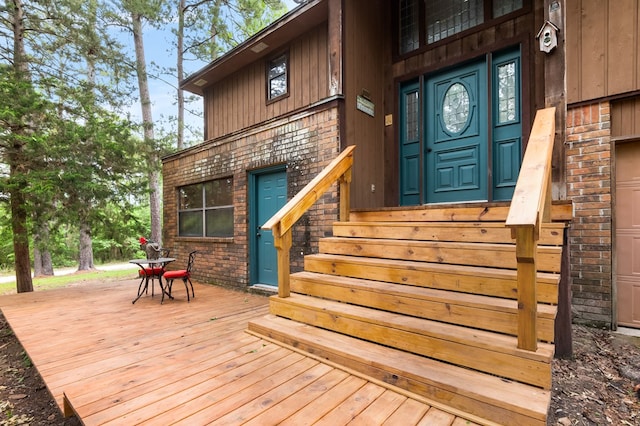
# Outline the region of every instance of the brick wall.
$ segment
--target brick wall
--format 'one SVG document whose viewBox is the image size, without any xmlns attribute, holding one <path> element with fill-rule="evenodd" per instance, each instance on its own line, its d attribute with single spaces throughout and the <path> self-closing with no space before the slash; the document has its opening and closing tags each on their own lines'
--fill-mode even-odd
<svg viewBox="0 0 640 426">
<path fill-rule="evenodd" d="M 179 259 L 178 264 L 186 262 L 186 254 L 193 249 L 202 250 L 204 254 L 197 259 L 193 275 L 197 281 L 244 289 L 250 284 L 249 269 L 249 241 L 247 234 L 249 222 L 247 202 L 249 198 L 248 178 L 250 172 L 276 165 L 286 165 L 289 200 L 297 193 L 339 153 L 339 133 L 338 110 L 335 103 L 326 105 L 325 109 L 305 112 L 289 117 L 269 122 L 237 134 L 210 141 L 163 159 L 163 209 L 164 217 L 163 242 Z M 177 237 L 177 187 L 228 176 L 233 176 L 235 237 L 226 239 L 206 238 Z M 331 233 L 331 224 L 338 218 L 337 186 L 333 186 L 298 222 L 293 230 L 293 243 L 291 253 L 292 271 L 302 270 L 304 254 L 316 252 L 318 239 Z"/>
<path fill-rule="evenodd" d="M 569 109 L 567 115 L 566 151 L 567 173 L 567 196 L 574 202 L 574 219 L 569 232 L 571 248 L 570 254 L 572 289 L 573 295 L 572 302 L 573 320 L 576 322 L 608 327 L 612 324 L 612 235 L 611 172 L 611 133 L 610 106 L 608 101 Z"/>
</svg>

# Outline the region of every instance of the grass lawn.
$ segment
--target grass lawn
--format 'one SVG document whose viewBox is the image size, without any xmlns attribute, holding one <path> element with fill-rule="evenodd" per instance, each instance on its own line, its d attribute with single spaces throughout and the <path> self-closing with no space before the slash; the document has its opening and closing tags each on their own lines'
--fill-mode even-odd
<svg viewBox="0 0 640 426">
<path fill-rule="evenodd" d="M 99 270 L 75 273 L 57 276 L 34 278 L 33 281 L 34 291 L 47 290 L 70 285 L 75 285 L 90 281 L 101 280 L 109 280 L 132 279 L 137 277 L 137 270 L 129 268 L 118 270 Z M 15 279 L 10 282 L 6 282 L 0 283 L 0 295 L 16 293 L 16 286 Z"/>
</svg>

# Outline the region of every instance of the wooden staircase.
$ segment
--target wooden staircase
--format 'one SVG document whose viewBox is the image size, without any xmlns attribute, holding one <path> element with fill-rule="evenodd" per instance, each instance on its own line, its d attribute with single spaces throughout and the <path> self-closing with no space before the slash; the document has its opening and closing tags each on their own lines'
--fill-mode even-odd
<svg viewBox="0 0 640 426">
<path fill-rule="evenodd" d="M 269 315 L 249 323 L 249 331 L 289 345 L 453 408 L 491 422 L 516 425 L 545 424 L 550 401 L 551 363 L 554 353 L 554 322 L 556 314 L 565 222 L 546 223 L 542 226 L 538 249 L 538 294 L 537 327 L 538 347 L 536 351 L 517 349 L 517 292 L 515 243 L 505 223 L 508 207 L 396 209 L 366 212 L 351 212 L 350 221 L 334 223 L 333 236 L 320 240 L 319 253 L 305 256 L 305 271 L 290 276 L 291 297 L 272 296 Z M 562 218 L 568 215 L 556 209 Z"/>
<path fill-rule="evenodd" d="M 251 322 L 248 331 L 301 350 L 372 378 L 428 399 L 430 403 L 477 423 L 513 425 L 545 425 L 550 401 L 551 373 L 559 295 L 562 271 L 565 228 L 572 215 L 571 204 L 551 206 L 551 162 L 555 133 L 555 107 L 537 112 L 510 205 L 463 205 L 352 212 L 349 205 L 354 146 L 348 147 L 261 228 L 272 230 L 278 255 L 278 295 L 270 299 L 270 315 Z M 293 225 L 335 182 L 339 182 L 339 221 L 333 225 L 333 236 L 320 240 L 318 254 L 306 256 L 304 271 L 290 276 L 289 256 Z M 569 324 L 566 292 L 563 292 L 563 321 Z"/>
</svg>

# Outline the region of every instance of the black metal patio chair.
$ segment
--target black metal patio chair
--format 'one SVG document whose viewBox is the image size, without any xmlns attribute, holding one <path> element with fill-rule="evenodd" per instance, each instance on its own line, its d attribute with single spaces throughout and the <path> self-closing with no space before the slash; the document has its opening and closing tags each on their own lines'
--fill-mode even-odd
<svg viewBox="0 0 640 426">
<path fill-rule="evenodd" d="M 190 300 L 188 283 L 191 287 L 191 297 L 195 299 L 195 295 L 193 285 L 190 279 L 190 274 L 194 264 L 196 256 L 197 251 L 193 251 L 189 253 L 188 261 L 186 269 L 169 271 L 164 272 L 163 276 L 167 283 L 167 291 L 169 295 L 171 295 L 173 282 L 176 279 L 182 279 L 184 283 L 187 295 L 188 303 Z M 161 303 L 163 302 L 164 298 L 164 291 L 163 293 Z"/>
</svg>

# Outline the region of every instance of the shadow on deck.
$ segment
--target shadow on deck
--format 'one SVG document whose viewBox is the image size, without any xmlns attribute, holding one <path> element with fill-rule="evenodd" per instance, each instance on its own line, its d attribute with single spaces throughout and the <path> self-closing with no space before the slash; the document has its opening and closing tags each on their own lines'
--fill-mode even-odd
<svg viewBox="0 0 640 426">
<path fill-rule="evenodd" d="M 160 296 L 145 296 L 132 306 L 131 301 L 137 288 L 137 280 L 121 281 L 0 297 L 0 308 L 61 409 L 68 415 L 77 415 L 84 425 L 123 424 L 230 424 L 325 424 L 470 425 L 479 420 L 439 405 L 420 397 L 303 354 L 292 348 L 270 342 L 245 332 L 249 320 L 266 315 L 269 309 L 268 298 L 196 283 L 196 298 L 188 304 L 183 290 L 178 286 L 175 290 L 176 299 L 160 305 Z"/>
</svg>

